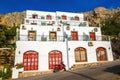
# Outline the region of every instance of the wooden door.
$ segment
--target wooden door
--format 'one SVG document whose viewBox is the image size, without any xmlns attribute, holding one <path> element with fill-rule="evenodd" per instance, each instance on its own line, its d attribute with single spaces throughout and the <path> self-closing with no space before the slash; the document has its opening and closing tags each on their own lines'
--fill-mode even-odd
<svg viewBox="0 0 120 80">
<path fill-rule="evenodd" d="M 87 58 L 86 49 L 81 47 L 79 47 L 75 49 L 75 62 L 83 62 L 87 61 Z"/>
<path fill-rule="evenodd" d="M 56 32 L 50 32 L 50 36 L 49 34 L 50 41 L 55 41 L 57 38 Z"/>
<path fill-rule="evenodd" d="M 34 70 L 38 70 L 38 53 L 34 51 L 28 51 L 24 53 L 23 57 L 24 71 Z"/>
<path fill-rule="evenodd" d="M 78 40 L 78 33 L 76 32 L 72 32 L 72 40 Z"/>
<path fill-rule="evenodd" d="M 31 41 L 35 41 L 36 39 L 36 32 L 34 31 L 29 31 L 28 34 L 28 40 Z"/>
<path fill-rule="evenodd" d="M 90 32 L 90 37 L 92 40 L 93 41 L 97 40 L 95 38 L 95 33 L 94 32 Z"/>
<path fill-rule="evenodd" d="M 97 61 L 106 61 L 107 60 L 106 49 L 101 47 L 100 47 L 96 49 Z"/>
<path fill-rule="evenodd" d="M 60 64 L 62 61 L 62 53 L 60 51 L 54 50 L 55 51 L 51 51 L 49 54 L 49 59 L 48 57 L 49 65 L 49 69 L 54 69 L 54 67 L 56 64 Z"/>
</svg>

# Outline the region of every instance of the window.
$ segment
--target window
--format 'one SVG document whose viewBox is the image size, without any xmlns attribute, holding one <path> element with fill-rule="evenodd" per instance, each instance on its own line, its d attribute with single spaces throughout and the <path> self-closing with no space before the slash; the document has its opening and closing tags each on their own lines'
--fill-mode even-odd
<svg viewBox="0 0 120 80">
<path fill-rule="evenodd" d="M 70 17 L 70 20 L 74 20 L 74 17 Z"/>
<path fill-rule="evenodd" d="M 79 21 L 79 17 L 77 16 L 75 16 L 75 21 Z"/>
<path fill-rule="evenodd" d="M 62 18 L 59 16 L 57 16 L 58 21 L 60 19 Z"/>
<path fill-rule="evenodd" d="M 96 40 L 95 33 L 93 32 L 88 33 L 90 34 L 90 37 L 92 41 L 95 41 Z"/>
<path fill-rule="evenodd" d="M 36 39 L 36 32 L 34 31 L 29 31 L 28 34 L 28 40 L 31 41 L 35 41 Z"/>
<path fill-rule="evenodd" d="M 34 19 L 37 19 L 38 17 L 38 15 L 36 14 L 32 14 L 32 18 Z"/>
<path fill-rule="evenodd" d="M 103 61 L 107 60 L 106 49 L 102 47 L 100 47 L 96 49 L 97 61 Z"/>
<path fill-rule="evenodd" d="M 76 31 L 72 31 L 72 40 L 78 40 L 78 33 Z"/>
<path fill-rule="evenodd" d="M 51 20 L 52 19 L 51 15 L 47 15 L 46 18 L 47 20 Z"/>
<path fill-rule="evenodd" d="M 87 58 L 86 49 L 81 47 L 79 47 L 75 49 L 75 62 L 83 62 L 87 61 Z"/>
<path fill-rule="evenodd" d="M 43 16 L 41 16 L 41 19 L 45 19 L 45 17 Z"/>
<path fill-rule="evenodd" d="M 46 22 L 41 22 L 41 25 L 44 26 L 46 25 Z"/>
<path fill-rule="evenodd" d="M 62 20 L 67 20 L 67 17 L 64 15 L 62 15 Z"/>
<path fill-rule="evenodd" d="M 55 32 L 50 32 L 50 33 L 49 37 L 50 41 L 56 41 L 57 39 L 57 33 Z"/>
</svg>

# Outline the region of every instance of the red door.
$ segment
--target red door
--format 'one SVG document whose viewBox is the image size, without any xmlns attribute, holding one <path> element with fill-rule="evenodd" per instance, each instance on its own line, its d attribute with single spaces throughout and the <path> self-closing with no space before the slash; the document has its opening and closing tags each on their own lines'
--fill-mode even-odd
<svg viewBox="0 0 120 80">
<path fill-rule="evenodd" d="M 97 40 L 95 38 L 95 33 L 94 32 L 90 32 L 90 37 L 92 40 L 93 41 Z"/>
<path fill-rule="evenodd" d="M 62 53 L 59 51 L 55 50 L 50 52 L 49 53 L 49 59 L 48 57 L 49 61 L 48 59 L 49 63 L 49 69 L 53 69 L 54 67 L 54 65 L 59 64 L 62 62 Z"/>
<path fill-rule="evenodd" d="M 23 57 L 24 71 L 33 70 L 38 70 L 38 53 L 34 51 L 28 51 L 24 53 Z"/>
<path fill-rule="evenodd" d="M 78 40 L 78 36 L 77 32 L 72 32 L 72 40 Z"/>
</svg>

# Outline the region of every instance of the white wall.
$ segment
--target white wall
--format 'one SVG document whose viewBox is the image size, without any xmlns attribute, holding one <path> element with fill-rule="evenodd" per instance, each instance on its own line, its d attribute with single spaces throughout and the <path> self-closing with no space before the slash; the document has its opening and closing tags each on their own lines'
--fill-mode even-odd
<svg viewBox="0 0 120 80">
<path fill-rule="evenodd" d="M 16 51 L 15 64 L 18 63 L 22 62 L 23 58 L 23 53 L 27 52 L 25 51 L 33 50 L 38 52 L 39 54 L 39 69 L 40 71 L 44 70 L 48 70 L 48 53 L 53 50 L 58 50 L 62 52 L 63 56 L 63 60 L 66 65 L 67 63 L 67 57 L 66 46 L 66 42 L 49 42 L 29 41 L 30 42 L 23 41 L 19 41 L 18 43 L 17 41 L 17 46 L 18 44 Z M 96 50 L 98 47 L 102 47 L 106 48 L 107 52 L 108 61 L 112 61 L 113 59 L 111 48 L 110 43 L 107 41 L 102 42 L 100 41 L 91 41 L 93 42 L 93 46 L 88 46 L 88 41 L 69 41 L 68 44 L 69 61 L 69 63 L 70 68 L 73 64 L 82 64 L 82 62 L 78 62 L 76 63 L 75 61 L 74 50 L 78 47 L 82 47 L 86 49 L 87 51 L 87 59 L 88 61 L 86 62 L 97 62 L 96 55 Z"/>
<path fill-rule="evenodd" d="M 43 42 L 35 41 L 37 42 L 33 41 L 34 42 L 30 41 L 29 42 L 23 41 L 19 41 L 18 40 L 17 45 L 19 45 L 16 50 L 16 53 L 15 64 L 18 63 L 22 62 L 23 60 L 23 53 L 27 52 L 25 51 L 33 50 L 39 53 L 39 70 L 41 71 L 48 70 L 49 66 L 48 68 L 48 53 L 53 50 L 58 50 L 62 52 L 63 59 L 66 64 L 66 58 L 63 56 L 66 56 L 66 44 L 65 46 L 64 42 L 47 42 L 49 43 L 45 42 Z M 20 55 L 19 53 L 20 51 Z"/>
</svg>

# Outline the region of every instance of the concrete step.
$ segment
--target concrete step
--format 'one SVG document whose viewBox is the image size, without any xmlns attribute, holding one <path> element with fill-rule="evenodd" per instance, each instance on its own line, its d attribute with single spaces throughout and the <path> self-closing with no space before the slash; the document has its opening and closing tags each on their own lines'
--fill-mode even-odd
<svg viewBox="0 0 120 80">
<path fill-rule="evenodd" d="M 107 63 L 105 62 L 107 61 L 104 61 L 100 62 L 91 63 L 83 64 L 75 64 L 69 69 L 72 70 L 76 70 L 80 69 L 93 67 Z"/>
</svg>

